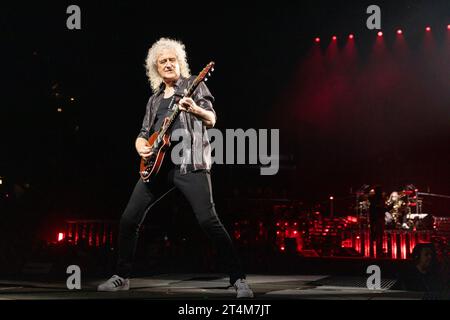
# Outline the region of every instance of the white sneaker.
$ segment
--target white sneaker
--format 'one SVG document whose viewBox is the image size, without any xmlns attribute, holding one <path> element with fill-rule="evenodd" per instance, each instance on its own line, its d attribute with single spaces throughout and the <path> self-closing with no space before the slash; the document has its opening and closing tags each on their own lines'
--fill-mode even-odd
<svg viewBox="0 0 450 320">
<path fill-rule="evenodd" d="M 117 275 L 113 275 L 110 279 L 105 282 L 101 284 L 97 287 L 97 291 L 105 291 L 109 292 L 122 291 L 129 290 L 130 286 L 130 282 L 129 279 L 125 279 L 120 277 Z"/>
<path fill-rule="evenodd" d="M 245 279 L 238 279 L 234 284 L 233 286 L 236 290 L 237 294 L 237 298 L 253 298 L 254 296 L 253 292 L 250 288 Z"/>
</svg>

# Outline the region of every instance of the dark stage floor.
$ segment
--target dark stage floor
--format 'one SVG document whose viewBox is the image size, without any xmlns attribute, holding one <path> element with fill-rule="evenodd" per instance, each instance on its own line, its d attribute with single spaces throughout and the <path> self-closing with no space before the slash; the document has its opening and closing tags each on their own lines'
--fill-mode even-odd
<svg viewBox="0 0 450 320">
<path fill-rule="evenodd" d="M 17 300 L 78 299 L 209 299 L 232 299 L 236 296 L 234 290 L 228 287 L 227 279 L 223 275 L 207 274 L 168 274 L 150 277 L 134 278 L 131 282 L 131 290 L 126 292 L 108 293 L 100 293 L 95 291 L 96 286 L 104 279 L 92 279 L 82 283 L 82 290 L 68 290 L 65 285 L 65 281 L 43 282 L 36 281 L 0 280 L 0 300 Z M 382 279 L 382 290 L 370 290 L 365 287 L 366 279 L 354 277 L 342 277 L 322 275 L 263 275 L 251 274 L 247 278 L 255 294 L 255 299 L 268 300 L 323 299 L 347 300 L 422 299 L 422 293 L 390 290 L 396 281 L 387 279 Z"/>
</svg>

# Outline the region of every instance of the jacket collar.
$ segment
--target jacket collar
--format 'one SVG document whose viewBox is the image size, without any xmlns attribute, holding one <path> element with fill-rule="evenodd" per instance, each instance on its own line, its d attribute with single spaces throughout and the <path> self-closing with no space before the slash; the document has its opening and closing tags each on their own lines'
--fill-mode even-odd
<svg viewBox="0 0 450 320">
<path fill-rule="evenodd" d="M 175 92 L 177 92 L 177 89 L 181 86 L 182 82 L 187 78 L 180 76 L 178 80 L 176 81 L 174 85 L 175 89 Z M 160 86 L 158 92 L 157 90 L 157 95 L 159 95 L 164 91 L 165 87 L 165 85 L 163 81 Z"/>
</svg>

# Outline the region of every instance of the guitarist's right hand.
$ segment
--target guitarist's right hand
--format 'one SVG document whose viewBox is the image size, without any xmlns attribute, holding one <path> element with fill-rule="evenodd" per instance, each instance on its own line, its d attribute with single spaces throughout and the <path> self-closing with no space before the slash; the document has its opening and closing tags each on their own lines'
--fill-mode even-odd
<svg viewBox="0 0 450 320">
<path fill-rule="evenodd" d="M 145 159 L 150 157 L 153 153 L 151 150 L 151 147 L 147 146 L 142 146 L 138 151 L 138 152 L 141 157 L 145 158 Z"/>
<path fill-rule="evenodd" d="M 151 148 L 147 140 L 143 138 L 139 137 L 136 139 L 135 146 L 136 150 L 140 156 L 146 159 L 152 155 L 152 152 L 150 152 Z"/>
</svg>

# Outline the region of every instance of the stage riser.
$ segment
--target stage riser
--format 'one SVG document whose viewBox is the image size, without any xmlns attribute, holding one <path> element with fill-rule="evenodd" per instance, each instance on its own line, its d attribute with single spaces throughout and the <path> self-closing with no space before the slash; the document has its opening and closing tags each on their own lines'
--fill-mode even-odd
<svg viewBox="0 0 450 320">
<path fill-rule="evenodd" d="M 409 259 L 416 244 L 421 243 L 427 243 L 431 242 L 433 233 L 432 231 L 413 231 L 409 232 L 401 231 L 384 231 L 382 244 L 384 253 L 387 254 L 387 257 L 393 259 Z M 351 232 L 350 238 L 351 240 L 351 247 L 361 254 L 366 257 L 370 257 L 370 245 L 373 244 L 373 251 L 375 254 L 375 258 L 379 258 L 376 255 L 377 251 L 375 240 L 370 239 L 370 231 L 364 231 L 362 232 Z"/>
</svg>

